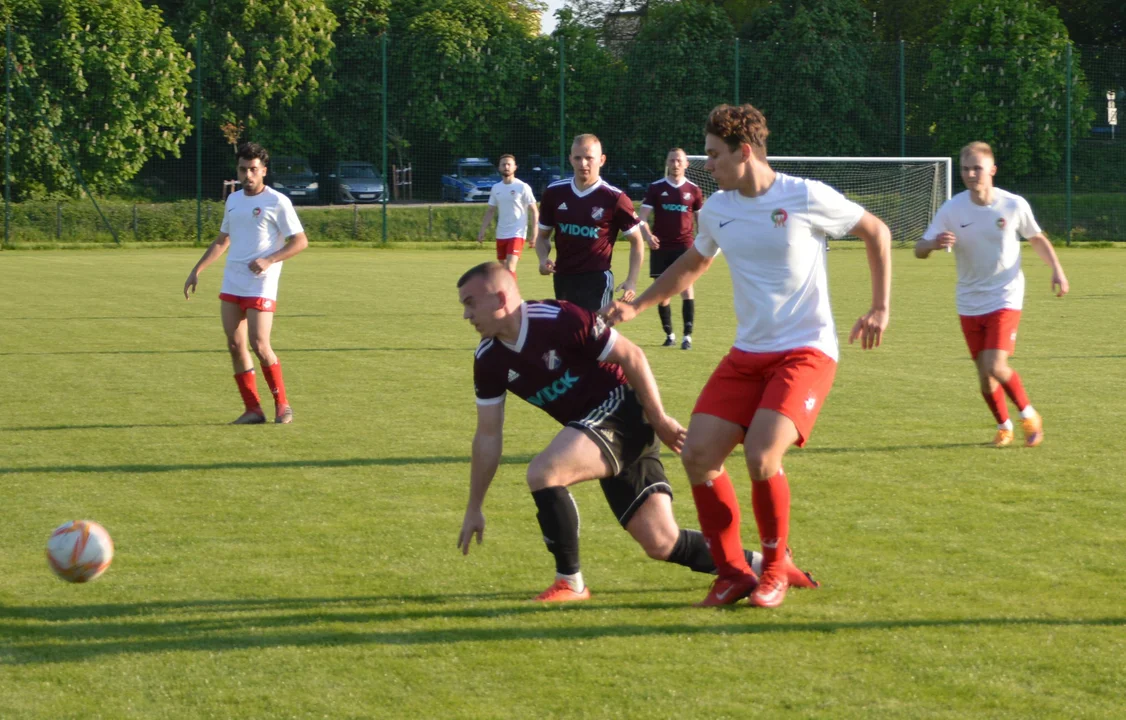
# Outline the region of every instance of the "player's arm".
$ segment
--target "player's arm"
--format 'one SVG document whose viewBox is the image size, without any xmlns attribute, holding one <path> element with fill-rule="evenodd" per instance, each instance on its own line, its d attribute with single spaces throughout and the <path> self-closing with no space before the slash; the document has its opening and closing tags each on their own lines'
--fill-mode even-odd
<svg viewBox="0 0 1126 720">
<path fill-rule="evenodd" d="M 477 238 L 477 241 L 479 245 L 483 243 L 486 234 L 496 214 L 496 206 L 490 203 L 487 208 L 483 218 Z"/>
<path fill-rule="evenodd" d="M 308 247 L 307 236 L 302 230 L 288 237 L 282 248 L 271 254 L 254 260 L 248 265 L 254 273 L 262 273 L 272 265 L 286 260 L 298 254 Z"/>
<path fill-rule="evenodd" d="M 554 228 L 550 226 L 539 225 L 537 225 L 538 231 L 535 243 L 535 248 L 539 264 L 539 270 L 541 275 L 549 275 L 555 272 L 554 262 L 550 259 L 551 247 L 551 238 Z"/>
<path fill-rule="evenodd" d="M 849 341 L 851 343 L 860 337 L 863 349 L 871 349 L 880 345 L 883 333 L 889 323 L 891 279 L 891 233 L 884 222 L 866 210 L 859 220 L 849 233 L 860 238 L 865 244 L 871 279 L 872 293 L 872 303 L 869 311 L 858 319 L 850 332 Z"/>
<path fill-rule="evenodd" d="M 1051 289 L 1056 292 L 1057 297 L 1061 297 L 1069 292 L 1069 283 L 1053 246 L 1048 238 L 1041 232 L 1026 238 L 1029 244 L 1039 256 L 1052 270 Z"/>
<path fill-rule="evenodd" d="M 184 297 L 189 298 L 196 290 L 199 276 L 203 271 L 207 267 L 222 255 L 228 247 L 230 242 L 229 234 L 221 231 L 215 240 L 208 247 L 200 259 L 190 272 L 184 286 Z"/>
<path fill-rule="evenodd" d="M 530 247 L 534 250 L 537 246 L 537 238 L 539 222 L 539 211 L 538 206 L 535 202 L 531 202 L 528 206 L 529 219 L 531 230 L 529 234 L 530 242 Z"/>
<path fill-rule="evenodd" d="M 645 240 L 650 249 L 659 249 L 659 238 L 653 234 L 649 225 L 648 220 L 653 210 L 651 206 L 642 205 L 637 214 L 641 220 L 642 230 L 645 236 Z"/>
<path fill-rule="evenodd" d="M 644 292 L 631 302 L 613 301 L 600 311 L 611 326 L 628 321 L 649 307 L 677 295 L 695 283 L 698 278 L 710 267 L 714 258 L 705 257 L 693 245 L 683 254 Z"/>
<path fill-rule="evenodd" d="M 914 250 L 915 256 L 920 259 L 927 259 L 931 252 L 943 250 L 950 253 L 957 240 L 955 234 L 948 229 L 945 212 L 947 205 L 944 204 L 939 210 L 924 233 L 922 238 L 916 244 Z"/>
<path fill-rule="evenodd" d="M 458 546 L 464 554 L 468 554 L 471 540 L 475 534 L 478 544 L 482 543 L 485 524 L 485 518 L 482 511 L 483 503 L 489 487 L 496 473 L 502 455 L 504 411 L 503 397 L 499 402 L 477 405 L 477 426 L 472 445 L 469 498 L 458 540 Z"/>
<path fill-rule="evenodd" d="M 646 356 L 638 346 L 614 331 L 614 342 L 604 357 L 604 361 L 617 364 L 621 367 L 631 387 L 635 392 L 648 420 L 663 443 L 679 455 L 686 436 L 686 431 L 676 420 L 665 413 L 657 385 Z"/>
</svg>

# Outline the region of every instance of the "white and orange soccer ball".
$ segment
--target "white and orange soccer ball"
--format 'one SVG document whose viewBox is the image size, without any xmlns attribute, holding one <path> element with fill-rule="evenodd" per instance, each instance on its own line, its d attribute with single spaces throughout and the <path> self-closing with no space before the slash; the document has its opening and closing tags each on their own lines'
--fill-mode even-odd
<svg viewBox="0 0 1126 720">
<path fill-rule="evenodd" d="M 112 561 L 114 552 L 113 540 L 103 526 L 93 521 L 82 520 L 67 522 L 56 529 L 52 534 L 47 544 L 47 559 L 52 569 L 60 578 L 73 583 L 84 583 L 96 579 L 108 568 Z"/>
</svg>

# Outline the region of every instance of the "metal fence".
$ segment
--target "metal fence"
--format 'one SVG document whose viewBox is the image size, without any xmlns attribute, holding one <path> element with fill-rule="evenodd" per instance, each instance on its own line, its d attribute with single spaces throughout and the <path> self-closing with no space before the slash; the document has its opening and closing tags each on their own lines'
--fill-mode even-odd
<svg viewBox="0 0 1126 720">
<path fill-rule="evenodd" d="M 1126 240 L 1126 142 L 1111 123 L 1115 105 L 1126 101 L 1126 50 L 1115 47 L 1077 47 L 1066 42 L 1016 47 L 946 47 L 904 43 L 792 46 L 748 42 L 630 43 L 610 47 L 576 38 L 520 38 L 473 52 L 452 52 L 407 36 L 336 36 L 330 61 L 291 95 L 252 103 L 258 88 L 242 88 L 230 78 L 231 56 L 223 56 L 197 34 L 177 44 L 185 62 L 147 80 L 118 77 L 108 61 L 76 81 L 74 66 L 58 60 L 16 28 L 8 28 L 5 126 L 5 245 L 74 242 L 209 241 L 219 226 L 222 200 L 235 176 L 234 143 L 252 140 L 271 150 L 270 178 L 297 203 L 312 240 L 376 242 L 474 237 L 482 215 L 468 203 L 482 198 L 500 153 L 514 153 L 522 176 L 537 190 L 570 171 L 565 155 L 572 135 L 589 131 L 601 136 L 607 160 L 603 176 L 638 197 L 645 185 L 661 176 L 665 151 L 674 146 L 701 153 L 703 121 L 715 104 L 751 102 L 764 111 L 771 129 L 768 147 L 774 155 L 954 157 L 969 140 L 990 141 L 997 151 L 998 185 L 1027 196 L 1047 232 L 1071 240 Z M 180 72 L 163 99 L 140 96 Z M 145 157 L 136 168 L 122 159 Z"/>
</svg>

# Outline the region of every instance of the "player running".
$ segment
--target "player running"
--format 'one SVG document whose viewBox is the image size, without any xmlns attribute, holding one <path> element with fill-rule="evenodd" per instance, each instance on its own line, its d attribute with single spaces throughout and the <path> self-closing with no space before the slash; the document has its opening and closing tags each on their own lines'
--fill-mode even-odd
<svg viewBox="0 0 1126 720">
<path fill-rule="evenodd" d="M 235 380 L 246 410 L 233 424 L 258 424 L 266 422 L 257 390 L 251 348 L 257 357 L 275 401 L 275 422 L 281 424 L 293 422 L 293 412 L 286 395 L 280 362 L 272 348 L 270 340 L 282 263 L 308 247 L 306 235 L 289 199 L 265 184 L 269 160 L 268 152 L 253 142 L 238 148 L 238 175 L 242 188 L 228 196 L 220 233 L 191 271 L 184 285 L 185 299 L 194 294 L 201 273 L 230 247 L 220 293 L 222 321 L 235 373 Z"/>
<path fill-rule="evenodd" d="M 530 186 L 514 176 L 517 168 L 514 155 L 506 154 L 500 157 L 498 168 L 503 181 L 495 184 L 491 190 L 487 209 L 476 241 L 481 245 L 494 216 L 498 217 L 496 229 L 496 247 L 497 259 L 514 274 L 527 236 L 529 221 L 534 229 L 538 224 L 538 209 Z M 535 248 L 535 234 L 530 245 Z"/>
<path fill-rule="evenodd" d="M 685 177 L 688 160 L 683 149 L 675 148 L 668 152 L 666 160 L 666 177 L 649 185 L 638 215 L 644 223 L 652 216 L 650 240 L 650 278 L 657 278 L 692 245 L 696 220 L 703 203 L 703 194 L 700 188 Z M 681 294 L 684 337 L 680 348 L 687 350 L 692 348 L 691 336 L 694 324 L 694 288 L 690 285 Z M 670 301 L 666 300 L 658 305 L 660 321 L 666 337 L 662 347 L 674 347 L 676 338 L 673 329 Z"/>
<path fill-rule="evenodd" d="M 791 584 L 790 562 L 784 552 L 789 534 L 790 490 L 781 462 L 790 445 L 805 445 L 834 379 L 839 349 L 829 298 L 824 250 L 826 237 L 857 236 L 865 242 L 872 283 L 872 308 L 857 320 L 848 340 L 861 339 L 864 350 L 878 346 L 888 322 L 891 277 L 890 232 L 883 222 L 823 183 L 776 173 L 767 162 L 766 140 L 769 133 L 763 113 L 748 104 L 736 107 L 722 105 L 711 111 L 705 127 L 706 166 L 722 192 L 712 194 L 701 209 L 696 243 L 634 302 L 615 302 L 603 309 L 610 324 L 621 323 L 691 285 L 723 250 L 730 268 L 738 327 L 735 343 L 702 390 L 692 414 L 682 457 L 692 488 L 703 534 L 707 538 L 719 575 L 701 606 L 730 604 L 749 594 L 752 606 L 775 607 L 781 604 Z M 760 579 L 745 562 L 740 534 L 740 507 L 723 462 L 740 442 L 752 482 L 752 502 L 765 560 Z"/>
<path fill-rule="evenodd" d="M 635 296 L 648 230 L 634 211 L 633 203 L 626 193 L 602 180 L 600 170 L 606 159 L 598 138 L 591 134 L 582 134 L 574 138 L 570 159 L 574 172 L 574 178 L 554 182 L 545 189 L 541 202 L 539 232 L 536 249 L 542 275 L 552 274 L 556 298 L 569 301 L 594 312 L 611 300 L 615 289 L 611 263 L 614 244 L 620 232 L 630 239 L 629 269 L 626 280 L 617 287 L 628 300 Z M 555 233 L 556 259 L 550 260 L 552 232 Z"/>
<path fill-rule="evenodd" d="M 953 248 L 957 268 L 956 305 L 964 337 L 977 369 L 981 392 L 998 425 L 992 444 L 998 448 L 1012 444 L 1014 433 L 1005 398 L 1006 393 L 1019 410 L 1025 443 L 1029 448 L 1041 444 L 1044 435 L 1042 418 L 1030 403 L 1018 373 L 1009 366 L 1008 359 L 1014 350 L 1023 301 L 1025 282 L 1021 267 L 1020 237 L 1025 238 L 1052 271 L 1051 288 L 1061 297 L 1069 291 L 1069 283 L 1052 245 L 1038 225 L 1025 198 L 993 186 L 996 167 L 992 148 L 984 142 L 971 142 L 960 152 L 960 172 L 966 190 L 943 203 L 914 251 L 917 257 L 925 260 L 934 250 Z"/>
<path fill-rule="evenodd" d="M 701 532 L 679 529 L 671 509 L 671 489 L 658 453 L 661 441 L 678 453 L 686 432 L 664 409 L 646 357 L 638 347 L 607 326 L 596 314 L 567 301 L 523 302 L 513 276 L 491 261 L 468 270 L 457 283 L 464 316 L 483 338 L 475 353 L 474 378 L 478 421 L 472 447 L 470 493 L 457 545 L 467 555 L 474 534 L 480 544 L 485 526 L 482 505 L 501 458 L 505 399 L 509 391 L 543 410 L 564 426 L 550 444 L 529 463 L 527 476 L 543 537 L 556 562 L 556 581 L 535 599 L 548 602 L 583 600 L 591 597 L 580 570 L 577 507 L 566 487 L 579 482 L 600 478 L 603 493 L 619 522 L 651 557 L 707 573 L 716 570 Z M 791 565 L 794 585 L 816 587 L 815 581 Z M 742 559 L 744 565 L 762 561 L 748 553 Z"/>
</svg>

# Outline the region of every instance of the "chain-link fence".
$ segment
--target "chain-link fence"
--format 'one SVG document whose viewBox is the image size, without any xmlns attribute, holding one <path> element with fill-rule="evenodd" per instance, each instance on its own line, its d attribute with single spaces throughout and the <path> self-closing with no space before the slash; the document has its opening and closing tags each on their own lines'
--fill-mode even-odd
<svg viewBox="0 0 1126 720">
<path fill-rule="evenodd" d="M 255 52 L 274 52 L 278 37 L 250 37 L 233 49 L 201 32 L 119 65 L 110 41 L 78 37 L 71 44 L 36 42 L 35 33 L 9 28 L 5 152 L 7 168 L 5 242 L 11 244 L 154 241 L 209 242 L 218 229 L 224 196 L 235 188 L 235 143 L 256 140 L 271 152 L 269 180 L 295 202 L 312 241 L 364 242 L 475 238 L 488 188 L 498 177 L 494 168 L 502 152 L 516 155 L 519 175 L 539 194 L 547 183 L 570 174 L 566 150 L 573 135 L 586 131 L 600 135 L 607 158 L 602 177 L 639 199 L 648 183 L 662 176 L 665 153 L 674 146 L 701 153 L 703 121 L 719 102 L 752 102 L 767 114 L 771 155 L 954 157 L 971 140 L 989 141 L 997 151 L 998 185 L 1027 196 L 1044 228 L 1058 240 L 1126 240 L 1126 141 L 1111 122 L 1116 104 L 1126 103 L 1126 49 L 1053 44 L 982 48 L 895 43 L 788 46 L 744 41 L 604 44 L 581 38 L 533 36 L 490 45 L 487 51 L 435 46 L 430 37 L 336 34 L 321 67 L 265 67 L 259 77 L 238 74 Z"/>
</svg>

